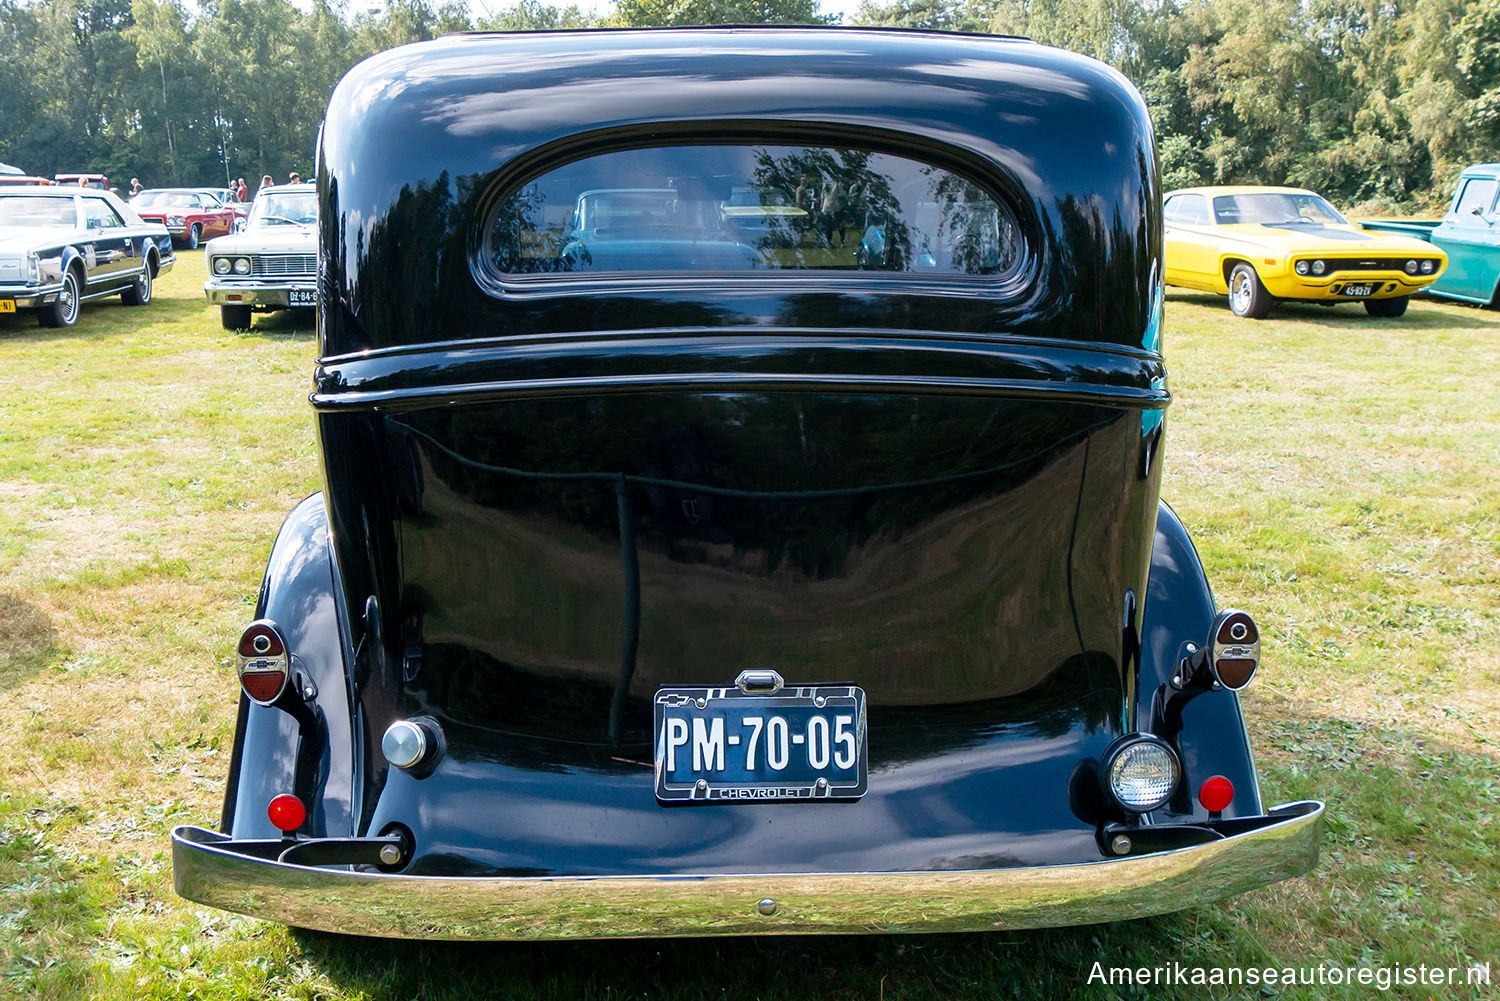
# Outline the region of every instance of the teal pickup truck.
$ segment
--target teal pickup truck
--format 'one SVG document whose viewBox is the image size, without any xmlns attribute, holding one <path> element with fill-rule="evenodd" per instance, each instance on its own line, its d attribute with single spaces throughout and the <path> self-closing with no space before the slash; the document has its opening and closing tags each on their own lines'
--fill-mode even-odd
<svg viewBox="0 0 1500 1001">
<path fill-rule="evenodd" d="M 1439 279 L 1425 290 L 1427 294 L 1493 307 L 1500 306 L 1500 209 L 1496 203 L 1500 188 L 1500 162 L 1470 166 L 1462 172 L 1446 213 L 1441 220 L 1370 220 L 1359 223 L 1366 229 L 1414 236 L 1432 243 L 1448 254 L 1448 266 Z"/>
</svg>

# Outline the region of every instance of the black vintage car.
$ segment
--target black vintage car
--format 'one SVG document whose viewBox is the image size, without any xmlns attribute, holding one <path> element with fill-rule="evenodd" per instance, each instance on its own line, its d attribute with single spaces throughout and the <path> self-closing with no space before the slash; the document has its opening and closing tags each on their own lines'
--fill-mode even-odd
<svg viewBox="0 0 1500 1001">
<path fill-rule="evenodd" d="M 1248 614 L 1217 608 L 1187 533 L 1158 498 L 1167 389 L 1163 359 L 1160 195 L 1152 131 L 1140 96 L 1107 66 L 1019 39 L 835 29 L 696 29 L 453 37 L 385 52 L 354 69 L 334 92 L 320 144 L 319 348 L 312 392 L 325 489 L 296 507 L 280 533 L 237 658 L 243 692 L 221 821 L 173 831 L 176 889 L 188 899 L 306 927 L 388 936 L 511 938 L 985 929 L 1092 922 L 1170 911 L 1303 873 L 1316 862 L 1322 804 L 1263 805 L 1237 695 L 1259 666 L 1259 633 Z"/>
</svg>

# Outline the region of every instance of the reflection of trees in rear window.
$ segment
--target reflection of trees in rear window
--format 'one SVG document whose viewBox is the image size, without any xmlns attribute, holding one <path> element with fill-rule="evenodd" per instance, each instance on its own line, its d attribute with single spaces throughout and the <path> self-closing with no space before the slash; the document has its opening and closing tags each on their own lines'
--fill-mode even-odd
<svg viewBox="0 0 1500 1001">
<path fill-rule="evenodd" d="M 557 169 L 520 188 L 499 206 L 488 227 L 486 254 L 497 271 L 511 274 L 654 271 L 859 270 L 938 274 L 991 275 L 1008 273 L 1020 259 L 1020 236 L 1014 215 L 976 184 L 939 168 L 887 154 L 847 149 L 776 146 L 702 146 L 630 150 L 584 159 Z"/>
</svg>

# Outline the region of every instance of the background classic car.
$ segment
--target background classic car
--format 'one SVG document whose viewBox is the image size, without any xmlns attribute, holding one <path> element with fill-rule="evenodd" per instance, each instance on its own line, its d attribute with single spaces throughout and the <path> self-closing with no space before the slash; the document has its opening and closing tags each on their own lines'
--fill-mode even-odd
<svg viewBox="0 0 1500 1001">
<path fill-rule="evenodd" d="M 204 248 L 208 276 L 203 288 L 209 301 L 219 306 L 224 329 L 245 329 L 251 325 L 252 313 L 294 308 L 312 309 L 316 300 L 316 237 L 317 205 L 315 188 L 310 183 L 263 188 L 256 196 L 245 229 L 234 235 L 213 240 Z"/>
<path fill-rule="evenodd" d="M 118 293 L 126 305 L 143 305 L 151 300 L 153 278 L 171 269 L 175 262 L 167 232 L 160 225 L 144 222 L 114 195 L 97 189 L 56 187 L 0 188 L 0 314 L 32 309 L 43 326 L 73 326 L 83 302 Z"/>
<path fill-rule="evenodd" d="M 1323 303 L 1360 301 L 1371 316 L 1392 318 L 1404 315 L 1411 294 L 1427 287 L 1442 274 L 1447 260 L 1443 252 L 1408 237 L 1366 231 L 1348 222 L 1322 197 L 1304 189 L 1257 186 L 1224 186 L 1184 189 L 1167 193 L 1164 204 L 1166 284 L 1227 294 L 1231 309 L 1238 316 L 1262 318 L 1282 299 Z"/>
<path fill-rule="evenodd" d="M 1500 221 L 1500 163 L 1475 164 L 1462 172 L 1443 218 L 1430 220 L 1365 220 L 1359 224 L 1367 230 L 1402 234 L 1430 242 L 1448 257 L 1448 266 L 1439 278 L 1425 290 L 1428 295 L 1493 307 L 1500 305 L 1500 229 L 1495 228 Z"/>
<path fill-rule="evenodd" d="M 236 657 L 243 694 L 220 824 L 173 831 L 174 885 L 187 899 L 311 927 L 377 935 L 464 938 L 982 929 L 1089 922 L 1168 911 L 1298 874 L 1316 861 L 1321 803 L 1262 804 L 1237 696 L 1259 665 L 1259 632 L 1244 612 L 1218 611 L 1183 525 L 1158 501 L 1166 372 L 1163 366 L 1160 203 L 1150 120 L 1138 93 L 1103 64 L 1019 40 L 897 32 L 736 29 L 461 36 L 389 51 L 355 68 L 333 93 L 320 147 L 319 347 L 313 401 L 325 490 L 297 507 L 281 530 Z M 573 221 L 583 193 L 636 190 L 609 220 Z M 732 238 L 721 232 L 736 203 L 786 207 Z"/>
<path fill-rule="evenodd" d="M 199 190 L 214 199 L 234 214 L 235 218 L 231 225 L 231 233 L 241 232 L 247 224 L 251 206 L 250 201 L 240 202 L 232 188 L 204 188 Z"/>
<path fill-rule="evenodd" d="M 215 196 L 194 188 L 158 188 L 145 190 L 131 199 L 131 205 L 143 219 L 163 223 L 178 246 L 196 250 L 203 240 L 231 233 L 239 226 L 240 214 L 225 205 Z"/>
</svg>

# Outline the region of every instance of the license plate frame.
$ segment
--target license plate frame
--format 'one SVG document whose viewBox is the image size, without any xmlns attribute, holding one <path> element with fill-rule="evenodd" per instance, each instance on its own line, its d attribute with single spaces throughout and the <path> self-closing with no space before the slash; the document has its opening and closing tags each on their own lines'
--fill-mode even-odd
<svg viewBox="0 0 1500 1001">
<path fill-rule="evenodd" d="M 1340 291 L 1341 295 L 1354 298 L 1366 298 L 1372 295 L 1379 286 L 1375 283 L 1352 283 L 1344 285 Z"/>
<path fill-rule="evenodd" d="M 660 687 L 653 698 L 655 797 L 663 803 L 735 803 L 852 800 L 862 797 L 868 789 L 866 702 L 864 690 L 845 682 L 788 686 L 774 692 L 745 692 L 734 686 L 671 685 Z M 822 766 L 817 761 L 822 736 L 827 737 Z M 685 726 L 668 731 L 669 721 L 682 720 Z M 773 746 L 784 767 L 774 767 Z M 776 728 L 771 717 L 779 717 L 784 725 Z M 852 740 L 852 763 L 846 754 Z M 745 721 L 760 718 L 759 726 Z"/>
<path fill-rule="evenodd" d="M 16 312 L 16 304 L 14 299 L 0 298 L 0 314 L 12 314 Z"/>
<path fill-rule="evenodd" d="M 307 289 L 293 289 L 289 291 L 289 305 L 296 307 L 315 307 L 317 303 L 315 290 Z"/>
</svg>

